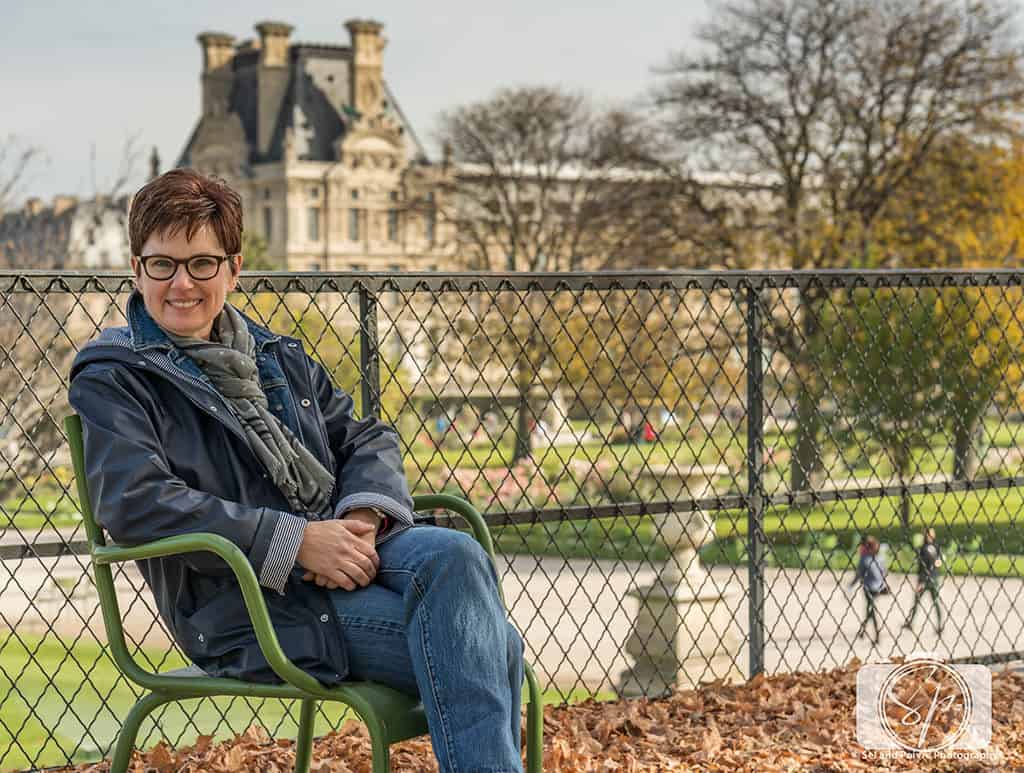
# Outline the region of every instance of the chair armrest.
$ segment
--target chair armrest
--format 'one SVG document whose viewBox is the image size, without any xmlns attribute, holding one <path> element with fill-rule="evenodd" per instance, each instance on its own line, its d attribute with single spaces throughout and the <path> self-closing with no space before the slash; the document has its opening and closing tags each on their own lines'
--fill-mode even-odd
<svg viewBox="0 0 1024 773">
<path fill-rule="evenodd" d="M 481 514 L 467 500 L 448 494 L 427 494 L 414 496 L 414 509 L 418 511 L 424 510 L 443 509 L 454 513 L 460 516 L 469 523 L 474 536 L 488 554 L 494 567 L 498 582 L 499 595 L 504 606 L 505 601 L 493 545 L 493 540 L 488 527 Z"/>
<path fill-rule="evenodd" d="M 261 589 L 249 560 L 237 546 L 222 536 L 210 533 L 193 533 L 169 537 L 131 547 L 103 546 L 94 547 L 91 554 L 95 566 L 108 568 L 110 564 L 147 559 L 198 551 L 209 551 L 219 556 L 229 565 L 238 581 L 262 653 L 277 676 L 295 687 L 311 692 L 321 691 L 322 687 L 316 679 L 294 665 L 283 652 L 272 625 Z M 138 672 L 126 675 L 152 689 L 159 689 L 164 677 L 144 671 L 134 661 L 125 649 L 124 653 Z M 120 632 L 120 620 L 116 619 L 116 627 Z M 116 595 L 112 601 L 116 610 Z M 118 662 L 121 667 L 125 671 L 125 664 Z"/>
</svg>

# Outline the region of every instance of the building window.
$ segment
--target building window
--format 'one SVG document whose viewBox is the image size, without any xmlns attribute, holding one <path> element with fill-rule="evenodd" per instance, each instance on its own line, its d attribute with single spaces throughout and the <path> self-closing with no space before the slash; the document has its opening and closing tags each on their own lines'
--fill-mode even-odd
<svg viewBox="0 0 1024 773">
<path fill-rule="evenodd" d="M 352 200 L 357 200 L 359 197 L 359 193 L 358 189 L 353 189 L 349 192 Z"/>
<path fill-rule="evenodd" d="M 388 240 L 392 242 L 397 242 L 399 239 L 399 214 L 397 210 L 392 209 L 388 211 L 387 227 L 388 233 Z"/>
<path fill-rule="evenodd" d="M 358 263 L 354 263 L 350 265 L 350 271 L 365 271 L 365 265 Z"/>
<path fill-rule="evenodd" d="M 320 207 L 309 207 L 307 210 L 307 233 L 309 241 L 319 241 L 320 237 Z"/>
<path fill-rule="evenodd" d="M 314 186 L 309 188 L 308 192 L 309 198 L 313 199 L 315 200 L 319 198 L 319 192 L 320 192 L 318 187 Z"/>
<path fill-rule="evenodd" d="M 264 200 L 269 200 L 271 197 L 271 191 L 269 188 L 265 188 L 263 192 L 263 196 Z"/>
<path fill-rule="evenodd" d="M 399 273 L 402 269 L 402 264 L 389 264 L 389 270 L 393 273 Z"/>
<path fill-rule="evenodd" d="M 263 207 L 263 222 L 264 238 L 268 243 L 271 241 L 273 233 L 273 211 L 271 207 Z"/>
<path fill-rule="evenodd" d="M 358 241 L 360 238 L 360 210 L 353 208 L 349 210 L 349 222 L 348 226 L 349 234 L 349 239 L 352 241 Z"/>
<path fill-rule="evenodd" d="M 398 192 L 396 191 L 391 191 L 389 195 L 390 200 L 393 201 L 398 201 Z"/>
</svg>

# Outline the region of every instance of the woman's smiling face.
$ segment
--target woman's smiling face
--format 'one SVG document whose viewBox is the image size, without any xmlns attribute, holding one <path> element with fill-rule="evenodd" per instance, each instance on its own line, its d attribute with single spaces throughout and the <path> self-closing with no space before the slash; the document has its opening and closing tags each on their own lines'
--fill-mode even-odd
<svg viewBox="0 0 1024 773">
<path fill-rule="evenodd" d="M 159 326 L 177 335 L 209 339 L 213 323 L 223 308 L 228 293 L 235 289 L 243 257 L 239 255 L 222 262 L 213 278 L 206 280 L 194 280 L 183 265 L 178 265 L 175 274 L 168 280 L 154 280 L 147 275 L 137 255 L 131 257 L 132 269 L 136 276 L 136 285 L 143 297 L 146 309 Z M 180 228 L 171 233 L 164 231 L 156 231 L 146 240 L 141 251 L 141 257 L 157 255 L 183 260 L 199 255 L 222 257 L 226 254 L 215 233 L 207 224 L 198 228 L 191 239 L 186 238 L 186 229 Z"/>
</svg>

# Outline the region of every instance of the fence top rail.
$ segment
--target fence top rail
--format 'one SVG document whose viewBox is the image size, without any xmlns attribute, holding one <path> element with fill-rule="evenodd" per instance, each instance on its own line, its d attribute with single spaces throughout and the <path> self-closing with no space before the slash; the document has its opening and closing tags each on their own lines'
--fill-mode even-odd
<svg viewBox="0 0 1024 773">
<path fill-rule="evenodd" d="M 752 271 L 730 270 L 566 272 L 361 272 L 351 271 L 329 272 L 243 272 L 240 282 L 241 291 L 250 292 L 354 292 L 364 289 L 370 292 L 452 292 L 624 290 L 736 290 L 740 289 L 773 290 L 819 288 L 823 289 L 1024 286 L 1024 270 L 1014 269 L 894 269 L 876 270 L 835 269 L 831 270 L 786 270 Z M 133 274 L 124 271 L 48 270 L 0 270 L 0 293 L 104 292 L 117 293 L 129 291 L 133 286 Z"/>
</svg>

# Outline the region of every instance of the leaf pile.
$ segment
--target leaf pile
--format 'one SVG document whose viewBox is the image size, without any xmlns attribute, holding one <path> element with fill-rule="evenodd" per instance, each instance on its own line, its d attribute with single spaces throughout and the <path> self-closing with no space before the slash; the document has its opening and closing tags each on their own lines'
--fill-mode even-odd
<svg viewBox="0 0 1024 773">
<path fill-rule="evenodd" d="M 544 771 L 688 771 L 772 773 L 779 771 L 929 770 L 1024 771 L 1024 675 L 1007 671 L 992 675 L 992 743 L 983 759 L 905 757 L 893 760 L 870 758 L 855 740 L 856 675 L 859 664 L 856 660 L 843 668 L 824 673 L 798 673 L 756 678 L 738 686 L 717 681 L 661 699 L 626 700 L 609 703 L 590 700 L 568 706 L 545 707 Z M 143 754 L 135 753 L 130 771 L 141 773 L 257 771 L 268 773 L 292 770 L 294 755 L 291 739 L 272 740 L 261 727 L 253 727 L 229 741 L 214 745 L 209 737 L 201 737 L 194 746 L 173 750 L 162 743 Z M 312 770 L 327 773 L 360 773 L 370 770 L 370 742 L 363 724 L 351 720 L 335 732 L 315 741 Z M 438 770 L 427 736 L 392 746 L 392 770 L 419 773 Z M 65 769 L 79 773 L 107 773 L 109 765 L 105 762 Z"/>
</svg>

